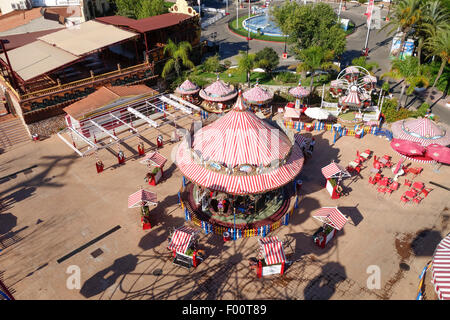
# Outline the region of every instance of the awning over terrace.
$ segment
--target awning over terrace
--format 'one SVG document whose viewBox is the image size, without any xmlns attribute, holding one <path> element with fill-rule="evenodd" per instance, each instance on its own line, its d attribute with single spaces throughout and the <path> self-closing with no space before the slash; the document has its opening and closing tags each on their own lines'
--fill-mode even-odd
<svg viewBox="0 0 450 320">
<path fill-rule="evenodd" d="M 128 197 L 128 208 L 132 208 L 150 205 L 155 205 L 157 202 L 157 196 L 155 193 L 148 191 L 144 189 L 141 189 Z"/>
<path fill-rule="evenodd" d="M 178 253 L 185 254 L 193 237 L 198 233 L 198 230 L 191 228 L 183 226 L 175 230 L 174 234 L 172 236 L 170 244 L 169 243 L 168 249 L 174 251 Z"/>
<path fill-rule="evenodd" d="M 326 179 L 334 178 L 339 177 L 340 174 L 342 174 L 342 177 L 348 177 L 352 176 L 347 172 L 349 171 L 346 170 L 338 164 L 333 162 L 328 165 L 322 168 L 322 173 Z"/>
<path fill-rule="evenodd" d="M 271 237 L 261 238 L 258 240 L 260 245 L 263 256 L 265 258 L 267 265 L 280 264 L 286 262 L 285 254 L 283 248 L 283 243 L 278 238 L 277 236 Z"/>
</svg>

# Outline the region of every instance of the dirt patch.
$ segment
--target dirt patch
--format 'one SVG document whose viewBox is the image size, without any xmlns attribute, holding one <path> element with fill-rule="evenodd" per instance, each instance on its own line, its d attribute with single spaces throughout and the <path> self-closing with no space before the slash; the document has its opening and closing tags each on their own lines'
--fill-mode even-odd
<svg viewBox="0 0 450 320">
<path fill-rule="evenodd" d="M 397 253 L 400 257 L 402 261 L 406 260 L 410 257 L 412 252 L 411 249 L 411 239 L 412 241 L 414 235 L 410 233 L 408 233 L 398 236 L 400 237 L 396 237 L 395 241 L 395 245 L 397 252 Z"/>
</svg>

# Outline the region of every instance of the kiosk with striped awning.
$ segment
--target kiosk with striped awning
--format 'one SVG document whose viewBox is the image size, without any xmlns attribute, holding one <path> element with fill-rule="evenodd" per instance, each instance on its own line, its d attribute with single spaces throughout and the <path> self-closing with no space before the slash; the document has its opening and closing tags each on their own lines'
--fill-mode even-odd
<svg viewBox="0 0 450 320">
<path fill-rule="evenodd" d="M 146 164 L 151 168 L 153 168 L 152 171 L 148 173 L 146 178 L 148 181 L 149 185 L 155 185 L 159 182 L 162 177 L 164 173 L 163 169 L 164 165 L 167 161 L 167 159 L 159 153 L 157 152 L 153 152 L 146 154 L 144 158 L 139 163 Z"/>
<path fill-rule="evenodd" d="M 199 231 L 195 229 L 185 226 L 181 226 L 174 231 L 169 241 L 168 249 L 173 252 L 173 263 L 186 268 L 196 267 L 202 258 L 198 256 L 197 243 L 197 236 Z"/>
<path fill-rule="evenodd" d="M 259 253 L 261 259 L 258 264 L 257 271 L 257 277 L 265 276 L 275 274 L 283 274 L 285 268 L 286 258 L 283 247 L 283 243 L 279 239 L 277 236 L 271 237 L 261 238 L 258 240 L 260 247 L 260 255 Z"/>
<path fill-rule="evenodd" d="M 322 207 L 313 214 L 313 217 L 323 223 L 323 226 L 314 234 L 313 239 L 316 244 L 321 247 L 324 248 L 329 241 L 335 236 L 336 232 L 342 229 L 348 220 L 337 207 Z"/>
<path fill-rule="evenodd" d="M 141 188 L 141 189 L 136 192 L 132 194 L 128 197 L 128 208 L 135 208 L 140 207 L 141 211 L 141 221 L 143 230 L 151 229 L 151 225 L 149 221 L 150 211 L 149 206 L 151 205 L 155 206 L 157 203 L 157 195 L 154 193 L 147 190 Z"/>
<path fill-rule="evenodd" d="M 342 191 L 342 187 L 339 185 L 342 179 L 346 177 L 351 177 L 350 173 L 340 165 L 334 162 L 333 162 L 326 166 L 321 169 L 323 175 L 326 179 L 326 186 L 325 184 L 326 190 L 330 193 L 332 199 L 338 199 L 340 196 L 340 192 Z"/>
</svg>

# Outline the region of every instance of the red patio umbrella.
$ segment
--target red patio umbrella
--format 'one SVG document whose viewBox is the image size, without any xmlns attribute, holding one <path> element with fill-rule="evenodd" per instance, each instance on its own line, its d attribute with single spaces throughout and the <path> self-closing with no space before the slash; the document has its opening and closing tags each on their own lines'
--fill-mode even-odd
<svg viewBox="0 0 450 320">
<path fill-rule="evenodd" d="M 443 163 L 450 164 L 450 148 L 441 145 L 435 144 L 431 144 L 426 148 L 426 152 L 425 155 L 437 161 L 438 162 Z"/>
<path fill-rule="evenodd" d="M 419 143 L 407 140 L 397 139 L 393 138 L 390 144 L 393 149 L 402 155 L 417 156 L 423 155 L 425 152 L 425 148 L 419 144 Z"/>
</svg>

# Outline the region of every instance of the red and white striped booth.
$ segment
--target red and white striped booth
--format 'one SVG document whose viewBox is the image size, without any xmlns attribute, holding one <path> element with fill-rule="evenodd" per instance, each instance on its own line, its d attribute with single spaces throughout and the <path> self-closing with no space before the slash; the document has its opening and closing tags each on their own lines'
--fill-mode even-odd
<svg viewBox="0 0 450 320">
<path fill-rule="evenodd" d="M 199 231 L 195 229 L 184 226 L 181 226 L 175 230 L 170 240 L 168 247 L 173 253 L 173 263 L 175 264 L 189 269 L 191 267 L 197 267 L 199 263 L 202 259 L 198 255 L 198 251 L 195 245 Z"/>
<path fill-rule="evenodd" d="M 351 176 L 349 172 L 344 168 L 338 164 L 333 162 L 326 166 L 321 169 L 323 175 L 326 179 L 326 184 L 325 186 L 330 195 L 332 199 L 338 199 L 340 196 L 340 192 L 342 191 L 342 187 L 338 183 L 339 179 Z"/>
<path fill-rule="evenodd" d="M 144 189 L 141 189 L 128 197 L 128 208 L 132 208 L 141 207 L 141 221 L 143 230 L 151 229 L 151 225 L 148 220 L 149 210 L 149 206 L 151 205 L 155 206 L 157 203 L 157 196 L 155 193 L 148 191 Z"/>
<path fill-rule="evenodd" d="M 271 237 L 261 238 L 258 240 L 260 245 L 260 256 L 261 260 L 259 260 L 257 268 L 257 277 L 260 278 L 263 276 L 266 276 L 276 274 L 283 274 L 285 269 L 286 258 L 284 253 L 282 240 L 281 242 L 277 236 Z"/>
<path fill-rule="evenodd" d="M 150 172 L 151 177 L 148 180 L 149 185 L 155 185 L 160 181 L 163 176 L 164 171 L 163 170 L 164 165 L 167 161 L 167 159 L 159 153 L 157 152 L 153 152 L 146 154 L 146 155 L 140 162 L 140 163 L 145 164 L 149 166 L 154 168 L 152 172 Z"/>
<path fill-rule="evenodd" d="M 436 249 L 433 257 L 432 264 L 432 279 L 437 295 L 440 300 L 450 300 L 450 234 L 448 234 L 439 244 Z"/>
<path fill-rule="evenodd" d="M 323 248 L 324 248 L 329 241 L 335 236 L 337 231 L 341 230 L 347 222 L 348 218 L 343 215 L 337 207 L 323 207 L 317 211 L 313 215 L 314 218 L 320 221 L 324 224 L 313 236 L 314 243 Z"/>
</svg>

